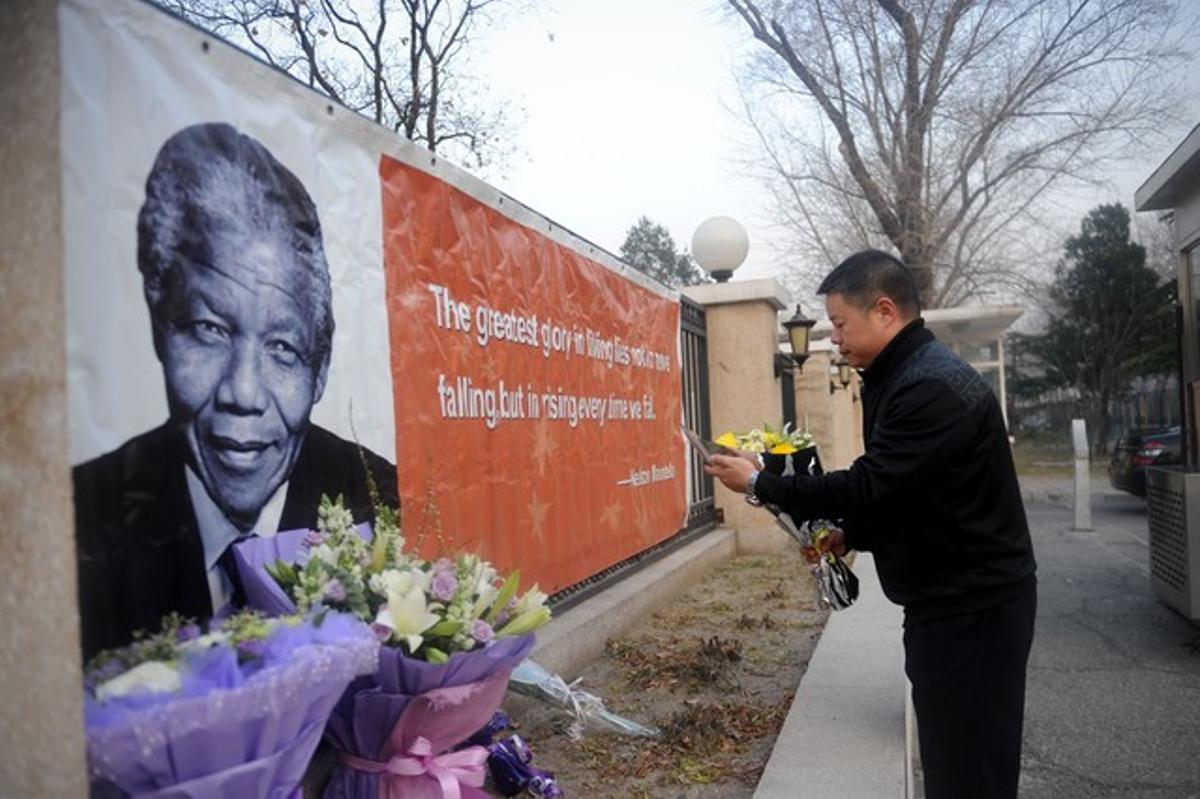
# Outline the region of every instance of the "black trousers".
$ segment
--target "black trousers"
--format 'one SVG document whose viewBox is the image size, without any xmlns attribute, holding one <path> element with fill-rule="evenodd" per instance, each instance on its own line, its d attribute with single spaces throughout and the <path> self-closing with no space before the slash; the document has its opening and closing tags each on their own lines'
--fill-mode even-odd
<svg viewBox="0 0 1200 799">
<path fill-rule="evenodd" d="M 1016 797 L 1019 777 L 1027 662 L 1033 636 L 1036 607 L 1036 587 L 1018 597 L 986 610 L 920 623 L 906 623 L 904 632 L 905 668 L 913 690 L 926 799 L 1009 799 Z"/>
</svg>

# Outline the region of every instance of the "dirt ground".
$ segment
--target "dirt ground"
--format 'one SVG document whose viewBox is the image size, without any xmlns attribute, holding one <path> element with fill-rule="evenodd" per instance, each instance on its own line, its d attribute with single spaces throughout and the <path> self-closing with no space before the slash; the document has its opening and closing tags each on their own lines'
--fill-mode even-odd
<svg viewBox="0 0 1200 799">
<path fill-rule="evenodd" d="M 517 731 L 530 745 L 535 766 L 553 772 L 568 797 L 751 797 L 829 612 L 816 607 L 813 581 L 798 550 L 774 557 L 740 557 L 723 565 L 627 636 L 607 641 L 605 655 L 586 670 L 578 687 L 603 698 L 610 710 L 662 729 L 662 739 L 650 740 L 590 732 L 577 742 L 567 737 L 562 713 L 543 705 L 522 713 Z"/>
</svg>

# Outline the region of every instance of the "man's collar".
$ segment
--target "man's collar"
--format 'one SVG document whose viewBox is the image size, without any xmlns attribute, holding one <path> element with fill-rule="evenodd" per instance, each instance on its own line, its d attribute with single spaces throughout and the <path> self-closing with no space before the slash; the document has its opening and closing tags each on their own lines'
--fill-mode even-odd
<svg viewBox="0 0 1200 799">
<path fill-rule="evenodd" d="M 204 551 L 206 571 L 212 569 L 228 545 L 245 534 L 230 521 L 210 497 L 201 480 L 189 466 L 184 466 L 188 491 L 195 514 Z M 263 508 L 257 521 L 249 533 L 262 536 L 272 536 L 277 532 L 286 499 L 288 484 L 286 480 L 274 493 Z"/>
<path fill-rule="evenodd" d="M 914 350 L 925 343 L 934 339 L 933 334 L 924 328 L 924 319 L 917 317 L 902 328 L 880 352 L 862 374 L 863 380 L 870 385 L 875 385 L 882 381 L 895 365 L 903 361 Z"/>
</svg>

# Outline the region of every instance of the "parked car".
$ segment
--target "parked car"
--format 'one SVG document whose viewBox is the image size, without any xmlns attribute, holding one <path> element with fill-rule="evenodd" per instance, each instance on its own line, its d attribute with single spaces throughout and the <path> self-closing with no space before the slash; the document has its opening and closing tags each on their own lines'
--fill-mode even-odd
<svg viewBox="0 0 1200 799">
<path fill-rule="evenodd" d="M 1138 496 L 1146 496 L 1146 466 L 1182 463 L 1182 436 L 1180 426 L 1170 428 L 1136 431 L 1120 438 L 1114 448 L 1108 469 L 1111 486 Z"/>
</svg>

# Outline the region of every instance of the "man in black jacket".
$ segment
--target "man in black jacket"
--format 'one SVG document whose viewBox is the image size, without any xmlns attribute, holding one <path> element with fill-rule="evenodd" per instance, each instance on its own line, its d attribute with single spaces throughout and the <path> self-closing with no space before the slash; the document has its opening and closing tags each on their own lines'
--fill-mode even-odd
<svg viewBox="0 0 1200 799">
<path fill-rule="evenodd" d="M 744 458 L 715 456 L 708 471 L 730 488 L 779 506 L 797 519 L 842 518 L 846 534 L 830 541 L 836 552 L 851 548 L 873 553 L 884 594 L 904 608 L 905 669 L 912 684 L 927 797 L 1015 797 L 1018 785 L 1026 668 L 1033 632 L 1036 603 L 1035 561 L 1002 413 L 989 384 L 923 326 L 915 281 L 903 263 L 881 251 L 864 251 L 844 260 L 819 286 L 833 327 L 832 341 L 853 366 L 862 370 L 865 453 L 847 469 L 822 475 L 781 477 L 760 471 Z"/>
</svg>

